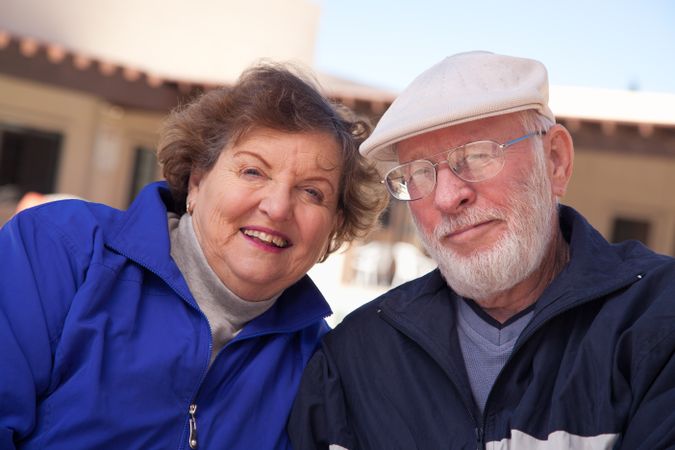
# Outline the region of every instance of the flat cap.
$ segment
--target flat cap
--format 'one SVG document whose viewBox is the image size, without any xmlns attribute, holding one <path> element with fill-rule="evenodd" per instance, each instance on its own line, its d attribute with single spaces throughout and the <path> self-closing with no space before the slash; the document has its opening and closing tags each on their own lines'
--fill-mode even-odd
<svg viewBox="0 0 675 450">
<path fill-rule="evenodd" d="M 534 60 L 503 55 L 482 51 L 474 51 L 457 54 L 447 57 L 421 74 L 398 96 L 379 121 L 371 136 L 360 145 L 360 153 L 366 157 L 381 161 L 391 161 L 396 159 L 392 145 L 413 136 L 466 122 L 530 109 L 534 109 L 556 122 L 548 106 L 548 78 L 546 69 L 542 63 Z"/>
</svg>

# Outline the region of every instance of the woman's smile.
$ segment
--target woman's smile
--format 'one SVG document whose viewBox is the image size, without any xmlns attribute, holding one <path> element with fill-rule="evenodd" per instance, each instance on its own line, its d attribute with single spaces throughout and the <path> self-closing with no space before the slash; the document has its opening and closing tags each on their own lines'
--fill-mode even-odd
<svg viewBox="0 0 675 450">
<path fill-rule="evenodd" d="M 291 246 L 292 244 L 289 239 L 285 237 L 281 234 L 270 230 L 264 230 L 252 227 L 241 228 L 242 233 L 255 244 L 260 246 L 266 250 L 280 250 Z"/>
<path fill-rule="evenodd" d="M 341 168 L 337 144 L 330 135 L 322 133 L 290 133 L 262 128 L 252 131 L 232 146 L 224 149 L 214 166 L 207 172 L 193 174 L 190 179 L 190 198 L 194 205 L 192 217 L 196 235 L 209 263 L 223 283 L 240 297 L 248 300 L 269 298 L 300 279 L 321 257 L 329 245 L 331 235 L 337 224 L 337 200 Z"/>
</svg>

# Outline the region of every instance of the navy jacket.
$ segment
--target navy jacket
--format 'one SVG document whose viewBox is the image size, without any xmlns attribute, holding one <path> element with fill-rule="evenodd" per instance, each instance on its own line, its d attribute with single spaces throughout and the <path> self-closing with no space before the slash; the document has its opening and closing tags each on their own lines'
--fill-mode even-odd
<svg viewBox="0 0 675 450">
<path fill-rule="evenodd" d="M 453 303 L 459 300 L 436 271 L 393 290 L 352 313 L 327 336 L 306 369 L 288 427 L 295 450 L 324 448 L 333 443 L 349 449 L 555 449 L 586 448 L 659 449 L 675 447 L 675 259 L 654 253 L 635 241 L 611 246 L 581 216 L 568 207 L 561 207 L 561 228 L 571 247 L 571 261 L 536 302 L 533 318 L 521 334 L 506 365 L 496 379 L 482 415 L 474 403 L 458 340 Z"/>
<path fill-rule="evenodd" d="M 303 369 L 327 328 L 323 318 L 330 313 L 329 307 L 308 276 L 286 290 L 271 309 L 247 324 L 220 352 L 208 371 L 212 343 L 208 322 L 196 303 L 171 256 L 166 207 L 172 204 L 168 189 L 161 183 L 148 186 L 125 213 L 103 205 L 70 200 L 39 206 L 18 215 L 0 230 L 0 449 L 188 449 L 189 405 L 196 404 L 197 448 L 216 449 L 289 449 L 285 424 Z"/>
</svg>

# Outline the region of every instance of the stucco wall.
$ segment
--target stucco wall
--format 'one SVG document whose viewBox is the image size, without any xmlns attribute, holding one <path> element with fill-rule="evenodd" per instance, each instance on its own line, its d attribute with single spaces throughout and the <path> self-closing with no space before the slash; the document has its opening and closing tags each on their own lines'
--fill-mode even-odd
<svg viewBox="0 0 675 450">
<path fill-rule="evenodd" d="M 675 254 L 675 158 L 654 156 L 594 151 L 590 149 L 576 148 L 574 172 L 567 194 L 561 201 L 576 208 L 586 216 L 589 221 L 607 237 L 611 236 L 614 219 L 618 217 L 648 221 L 651 225 L 651 229 L 649 246 L 660 253 Z"/>
<path fill-rule="evenodd" d="M 137 147 L 154 148 L 156 144 L 157 134 L 163 115 L 123 109 L 109 104 L 96 97 L 69 90 L 52 87 L 0 75 L 0 123 L 11 126 L 60 133 L 63 137 L 60 162 L 56 179 L 56 191 L 80 196 L 93 201 L 105 203 L 122 208 L 127 206 L 134 159 L 134 152 Z"/>
<path fill-rule="evenodd" d="M 157 0 L 3 0 L 0 15 L 0 28 L 24 37 L 30 37 L 62 46 L 72 51 L 131 67 L 166 78 L 217 83 L 231 82 L 246 67 L 260 58 L 272 58 L 278 60 L 292 60 L 308 67 L 312 67 L 320 8 L 314 2 L 307 0 Z"/>
</svg>

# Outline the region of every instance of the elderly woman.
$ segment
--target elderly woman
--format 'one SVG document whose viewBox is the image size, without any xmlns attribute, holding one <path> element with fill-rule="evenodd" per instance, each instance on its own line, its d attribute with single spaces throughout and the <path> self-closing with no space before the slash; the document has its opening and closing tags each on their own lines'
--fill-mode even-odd
<svg viewBox="0 0 675 450">
<path fill-rule="evenodd" d="M 0 448 L 157 449 L 185 448 L 270 449 L 289 448 L 284 426 L 304 366 L 328 327 L 323 319 L 331 310 L 305 272 L 340 246 L 370 231 L 386 201 L 380 190 L 377 174 L 362 160 L 356 149 L 370 129 L 323 98 L 312 84 L 285 67 L 264 64 L 246 71 L 233 87 L 211 91 L 169 117 L 162 132 L 158 153 L 166 181 L 147 186 L 126 212 L 76 199 L 39 206 L 20 213 L 0 231 Z"/>
</svg>

